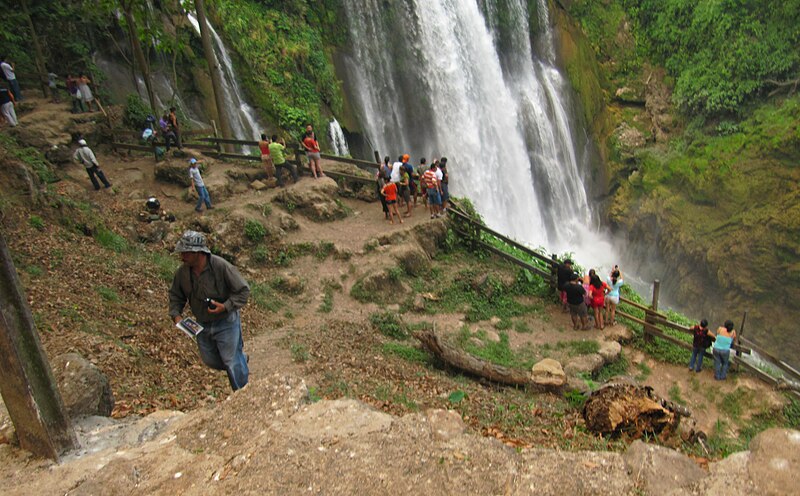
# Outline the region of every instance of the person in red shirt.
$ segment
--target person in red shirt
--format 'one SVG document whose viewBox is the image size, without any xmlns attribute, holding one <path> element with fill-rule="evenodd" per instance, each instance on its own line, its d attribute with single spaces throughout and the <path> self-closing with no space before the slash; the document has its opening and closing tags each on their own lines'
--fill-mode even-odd
<svg viewBox="0 0 800 496">
<path fill-rule="evenodd" d="M 267 176 L 267 179 L 271 179 L 274 175 L 275 171 L 272 159 L 270 153 L 269 146 L 270 142 L 267 138 L 266 134 L 261 134 L 261 139 L 258 143 L 259 149 L 260 149 L 262 165 L 263 165 Z"/>
<path fill-rule="evenodd" d="M 595 329 L 604 329 L 603 312 L 605 304 L 605 297 L 608 287 L 596 274 L 592 274 L 590 284 L 591 305 L 594 311 Z"/>
<path fill-rule="evenodd" d="M 308 125 L 302 143 L 306 151 L 309 161 L 309 165 L 312 174 L 315 179 L 319 177 L 325 177 L 320 164 L 321 158 L 319 144 L 314 133 L 311 125 Z"/>
<path fill-rule="evenodd" d="M 392 225 L 394 222 L 394 216 L 396 215 L 401 225 L 403 221 L 399 213 L 397 206 L 397 184 L 389 182 L 382 188 L 381 193 L 385 198 L 389 211 L 389 219 Z"/>
</svg>

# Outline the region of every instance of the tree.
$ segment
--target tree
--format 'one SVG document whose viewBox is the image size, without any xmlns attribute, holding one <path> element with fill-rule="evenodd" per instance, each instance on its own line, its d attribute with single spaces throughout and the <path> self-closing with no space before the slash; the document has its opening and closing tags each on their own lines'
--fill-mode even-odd
<svg viewBox="0 0 800 496">
<path fill-rule="evenodd" d="M 208 27 L 205 15 L 204 0 L 195 0 L 195 6 L 201 35 L 201 39 L 211 78 L 213 92 L 223 138 L 231 138 L 232 134 L 226 108 L 223 100 L 222 85 L 220 77 L 221 71 L 208 31 Z"/>
<path fill-rule="evenodd" d="M 134 0 L 119 0 L 119 5 L 122 10 L 126 25 L 131 46 L 135 61 L 142 75 L 147 92 L 151 109 L 156 110 L 156 102 L 151 80 L 149 64 L 142 48 L 137 27 L 134 10 L 135 5 L 143 4 Z"/>
</svg>

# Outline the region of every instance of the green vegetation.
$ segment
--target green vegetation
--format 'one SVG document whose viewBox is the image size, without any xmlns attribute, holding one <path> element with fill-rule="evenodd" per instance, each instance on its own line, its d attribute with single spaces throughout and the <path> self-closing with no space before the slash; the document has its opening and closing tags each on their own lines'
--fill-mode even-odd
<svg viewBox="0 0 800 496">
<path fill-rule="evenodd" d="M 290 346 L 290 353 L 293 361 L 298 363 L 302 363 L 306 362 L 310 358 L 310 354 L 305 346 L 297 343 L 292 343 Z"/>
<path fill-rule="evenodd" d="M 416 363 L 426 364 L 430 362 L 431 358 L 426 352 L 418 348 L 398 343 L 390 342 L 382 344 L 381 350 L 384 354 L 396 356 L 409 362 Z"/>
<path fill-rule="evenodd" d="M 128 244 L 124 237 L 117 234 L 103 226 L 99 226 L 94 232 L 94 236 L 99 245 L 103 247 L 118 253 L 125 252 L 128 248 Z"/>
<path fill-rule="evenodd" d="M 35 215 L 31 215 L 29 218 L 29 225 L 34 228 L 38 230 L 44 230 L 45 226 L 45 223 L 41 216 Z"/>
<path fill-rule="evenodd" d="M 245 235 L 251 242 L 257 243 L 264 239 L 267 233 L 266 229 L 263 224 L 256 220 L 248 219 L 245 223 L 244 229 Z"/>
<path fill-rule="evenodd" d="M 227 42 L 248 62 L 243 80 L 256 107 L 264 110 L 280 128 L 296 133 L 309 122 L 321 128 L 323 123 L 320 108 L 332 108 L 336 114 L 341 113 L 342 104 L 339 87 L 321 34 L 328 28 L 337 33 L 337 8 L 317 2 L 268 2 L 220 0 L 217 4 L 217 14 Z"/>
<path fill-rule="evenodd" d="M 115 303 L 120 301 L 120 297 L 113 289 L 102 286 L 96 287 L 96 292 L 107 302 Z"/>
<path fill-rule="evenodd" d="M 370 315 L 369 320 L 373 327 L 384 335 L 393 339 L 405 340 L 409 337 L 408 331 L 404 323 L 393 312 L 375 312 Z"/>
<path fill-rule="evenodd" d="M 795 0 L 774 3 L 747 0 L 743 1 L 695 2 L 684 0 L 623 0 L 637 24 L 636 32 L 644 50 L 659 63 L 663 63 L 667 70 L 675 79 L 675 102 L 685 109 L 707 115 L 721 113 L 739 113 L 743 103 L 750 101 L 762 91 L 777 88 L 771 81 L 797 78 L 800 67 L 800 4 Z"/>
</svg>

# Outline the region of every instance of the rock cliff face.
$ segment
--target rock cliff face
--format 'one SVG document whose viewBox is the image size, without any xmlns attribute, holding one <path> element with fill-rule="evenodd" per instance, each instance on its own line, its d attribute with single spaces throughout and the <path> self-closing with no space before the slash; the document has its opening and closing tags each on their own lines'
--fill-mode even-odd
<svg viewBox="0 0 800 496">
<path fill-rule="evenodd" d="M 513 450 L 497 440 L 469 434 L 458 412 L 435 409 L 398 418 L 354 400 L 310 402 L 304 382 L 296 377 L 276 375 L 251 384 L 216 407 L 187 414 L 159 411 L 135 422 L 117 423 L 107 419 L 86 419 L 79 428 L 82 448 L 56 465 L 28 460 L 8 445 L 0 445 L 0 486 L 4 494 L 228 494 L 232 493 L 293 494 L 310 492 L 332 494 L 531 494 L 560 495 L 711 494 L 724 487 L 726 494 L 792 494 L 792 478 L 800 466 L 800 431 L 767 430 L 752 442 L 753 451 L 738 453 L 703 469 L 694 460 L 668 449 L 636 441 L 626 453 L 553 451 L 540 449 Z"/>
<path fill-rule="evenodd" d="M 661 68 L 642 63 L 635 69 L 623 70 L 625 52 L 635 46 L 625 17 L 607 31 L 617 31 L 609 47 L 593 47 L 570 14 L 576 8 L 571 1 L 559 1 L 552 6 L 563 65 L 583 103 L 584 113 L 603 157 L 602 174 L 608 179 L 602 192 L 604 216 L 618 237 L 625 239 L 630 249 L 628 257 L 639 275 L 662 279 L 662 293 L 669 304 L 698 317 L 706 316 L 716 324 L 732 317 L 738 327 L 743 311 L 748 311 L 748 337 L 776 353 L 775 335 L 786 335 L 800 316 L 793 303 L 800 298 L 800 285 L 796 276 L 800 262 L 800 249 L 796 234 L 800 226 L 796 162 L 800 135 L 791 123 L 800 113 L 798 98 L 766 104 L 746 114 L 733 130 L 723 131 L 687 122 L 673 108 L 670 81 Z M 794 362 L 800 341 L 791 339 L 783 345 L 782 359 Z"/>
</svg>

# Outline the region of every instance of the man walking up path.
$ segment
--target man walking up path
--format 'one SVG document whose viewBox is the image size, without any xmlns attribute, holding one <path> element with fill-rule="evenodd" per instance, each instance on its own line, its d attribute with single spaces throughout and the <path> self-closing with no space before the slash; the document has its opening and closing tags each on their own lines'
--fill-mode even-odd
<svg viewBox="0 0 800 496">
<path fill-rule="evenodd" d="M 180 254 L 183 265 L 176 271 L 169 293 L 169 315 L 176 324 L 182 320 L 182 313 L 187 302 L 198 322 L 203 326 L 203 330 L 196 336 L 199 352 L 202 360 L 209 368 L 226 371 L 232 389 L 236 391 L 247 385 L 249 377 L 248 358 L 243 351 L 243 345 L 240 310 L 247 302 L 250 291 L 248 284 L 234 266 L 222 258 L 211 254 L 203 234 L 188 229 L 176 244 L 175 251 Z"/>
<path fill-rule="evenodd" d="M 86 141 L 82 139 L 78 141 L 79 147 L 75 152 L 73 156 L 74 161 L 82 163 L 86 169 L 88 175 L 93 185 L 95 190 L 99 190 L 100 186 L 97 180 L 98 177 L 102 182 L 105 188 L 110 188 L 112 185 L 106 178 L 103 172 L 100 168 L 96 158 L 93 152 L 88 146 Z"/>
</svg>

